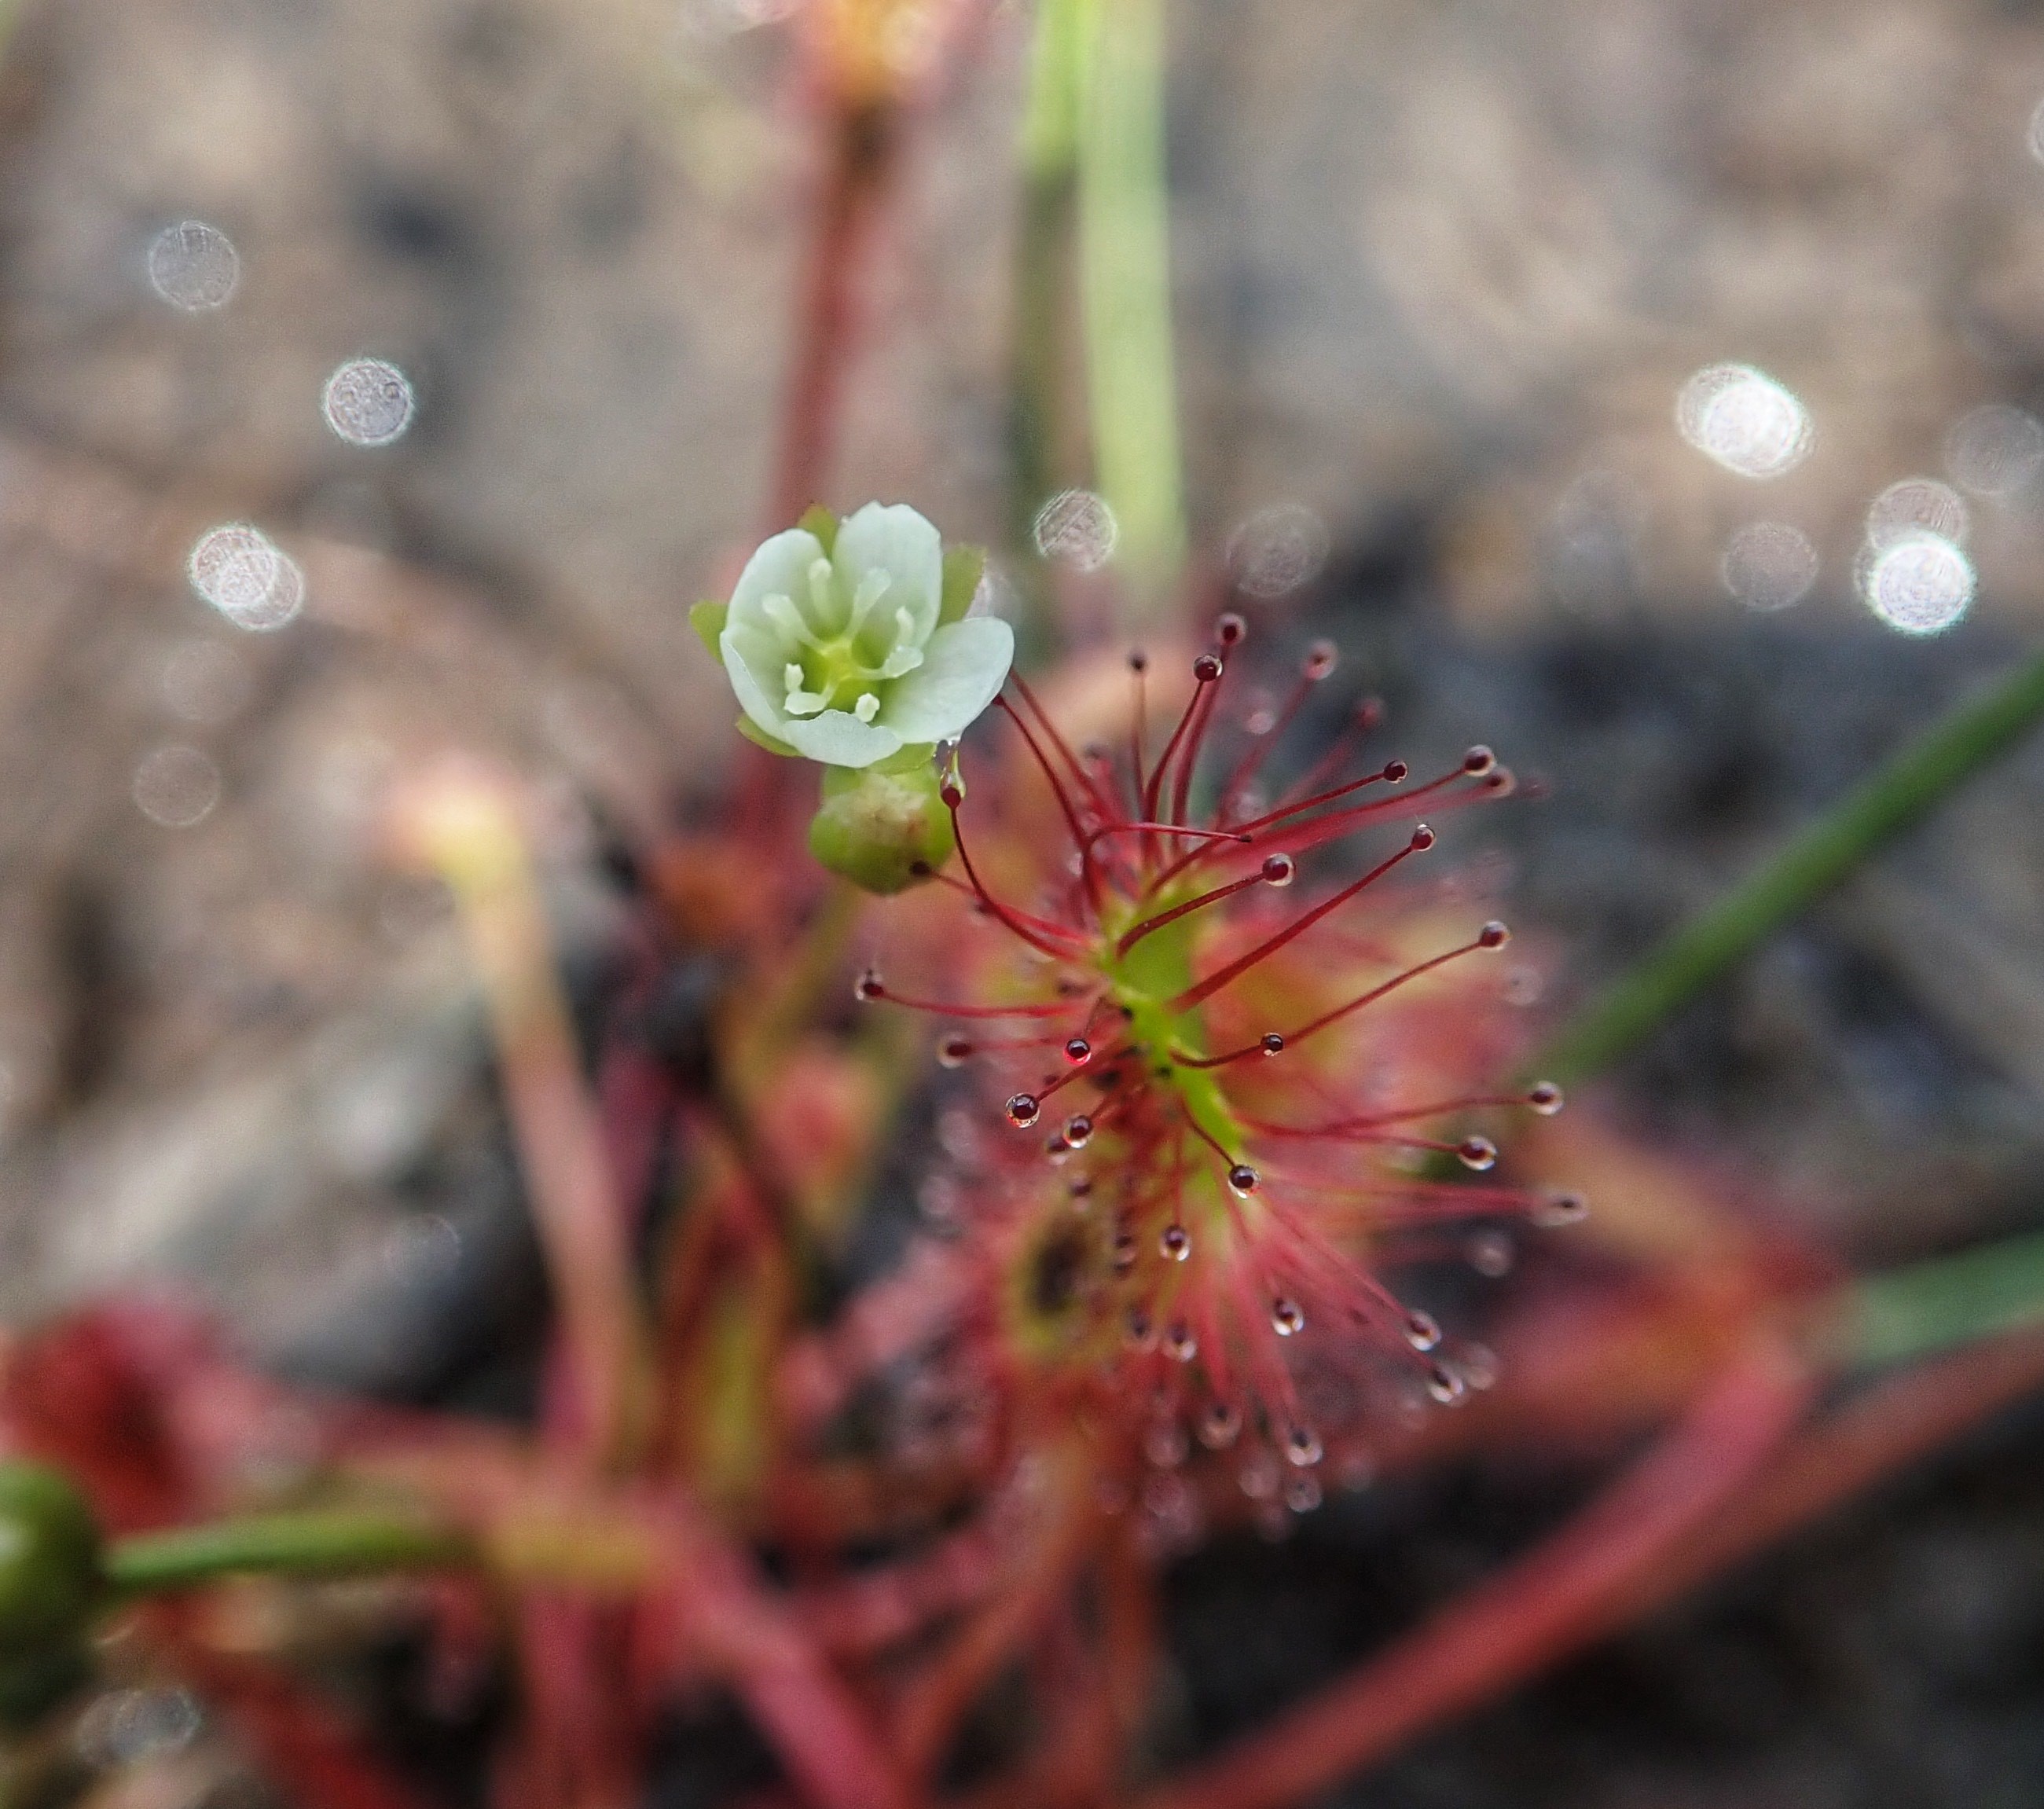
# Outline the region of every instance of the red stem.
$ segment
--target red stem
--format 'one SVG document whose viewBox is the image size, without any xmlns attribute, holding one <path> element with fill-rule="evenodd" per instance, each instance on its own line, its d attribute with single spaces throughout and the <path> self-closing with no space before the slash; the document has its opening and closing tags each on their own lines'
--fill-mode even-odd
<svg viewBox="0 0 2044 1809">
<path fill-rule="evenodd" d="M 770 528 L 784 528 L 817 500 L 828 475 L 840 422 L 843 382 L 856 321 L 857 275 L 893 166 L 894 120 L 884 102 L 838 102 L 830 117 L 830 160 L 816 219 L 797 340 L 780 432 Z"/>
<path fill-rule="evenodd" d="M 1464 1594 L 1381 1654 L 1180 1780 L 1167 1783 L 1135 1799 L 1135 1809 L 1276 1809 L 1316 1797 L 1425 1730 L 1482 1702 L 1606 1631 L 1612 1608 L 1751 1482 L 1800 1417 L 1812 1391 L 1809 1377 L 1777 1346 L 1750 1349 L 1701 1392 L 1673 1427 L 1556 1534 Z"/>
</svg>

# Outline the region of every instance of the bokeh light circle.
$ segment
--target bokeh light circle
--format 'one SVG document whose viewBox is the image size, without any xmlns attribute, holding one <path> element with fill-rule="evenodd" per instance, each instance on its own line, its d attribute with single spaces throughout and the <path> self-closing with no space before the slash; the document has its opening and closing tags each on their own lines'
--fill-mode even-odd
<svg viewBox="0 0 2044 1809">
<path fill-rule="evenodd" d="M 1815 441 L 1814 425 L 1806 407 L 1788 388 L 1751 366 L 1719 363 L 1697 371 L 1682 386 L 1675 411 L 1677 428 L 1686 442 L 1726 469 L 1750 479 L 1763 480 L 1783 475 L 1806 459 Z"/>
</svg>

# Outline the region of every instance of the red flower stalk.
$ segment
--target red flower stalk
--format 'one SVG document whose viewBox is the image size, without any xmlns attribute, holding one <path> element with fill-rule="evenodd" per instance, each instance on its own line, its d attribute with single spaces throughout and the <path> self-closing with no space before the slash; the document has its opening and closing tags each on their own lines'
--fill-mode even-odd
<svg viewBox="0 0 2044 1809">
<path fill-rule="evenodd" d="M 1509 795 L 1514 781 L 1485 747 L 1419 783 L 1397 759 L 1346 778 L 1323 762 L 1283 798 L 1254 798 L 1263 754 L 1336 663 L 1331 647 L 1315 647 L 1287 703 L 1251 720 L 1257 743 L 1213 782 L 1201 821 L 1192 814 L 1242 621 L 1228 615 L 1193 665 L 1194 693 L 1152 765 L 1138 726 L 1119 759 L 1103 746 L 1074 750 L 1019 677 L 1000 704 L 1056 804 L 1047 851 L 964 808 L 966 788 L 955 760 L 940 787 L 955 824 L 962 874 L 930 891 L 1001 934 L 970 997 L 942 998 L 943 982 L 898 988 L 875 968 L 861 976 L 857 997 L 955 1020 L 937 1045 L 947 1067 L 984 1057 L 1020 1082 L 1005 1099 L 1010 1141 L 961 1195 L 1005 1274 L 999 1317 L 1012 1349 L 1045 1373 L 1084 1384 L 1140 1415 L 1151 1462 L 1170 1469 L 1198 1442 L 1217 1451 L 1248 1440 L 1244 1489 L 1312 1505 L 1325 1427 L 1354 1418 L 1381 1385 L 1447 1402 L 1486 1377 L 1482 1360 L 1458 1361 L 1429 1316 L 1406 1309 L 1377 1277 L 1390 1239 L 1474 1217 L 1567 1218 L 1580 1204 L 1504 1186 L 1470 1187 L 1428 1173 L 1442 1159 L 1488 1171 L 1498 1155 L 1488 1138 L 1454 1129 L 1481 1107 L 1560 1108 L 1552 1085 L 1504 1095 L 1470 1083 L 1504 1053 L 1460 974 L 1508 940 L 1504 924 L 1488 922 L 1413 956 L 1400 951 L 1424 916 L 1404 874 L 1435 843 L 1424 816 Z M 1304 896 L 1303 858 L 1314 851 L 1389 828 L 1361 873 Z M 970 930 L 920 925 L 914 947 L 943 950 L 949 975 L 972 966 Z M 1374 939 L 1358 940 L 1352 918 L 1377 903 Z"/>
</svg>

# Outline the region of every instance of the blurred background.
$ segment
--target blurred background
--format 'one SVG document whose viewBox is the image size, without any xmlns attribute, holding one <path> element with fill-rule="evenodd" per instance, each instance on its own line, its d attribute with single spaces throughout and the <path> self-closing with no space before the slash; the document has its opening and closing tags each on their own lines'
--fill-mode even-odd
<svg viewBox="0 0 2044 1809">
<path fill-rule="evenodd" d="M 460 946 L 443 896 L 384 857 L 376 830 L 391 778 L 451 746 L 491 753 L 548 799 L 550 885 L 579 996 L 597 1000 L 620 904 L 605 851 L 715 788 L 731 710 L 685 619 L 761 532 L 819 154 L 784 0 L 16 0 L 0 62 L 0 1307 L 14 1324 L 118 1285 L 176 1277 L 283 1370 L 406 1398 L 505 1405 L 539 1287 Z M 1489 740 L 1549 793 L 1502 828 L 1481 882 L 1563 953 L 1543 1007 L 1580 997 L 2039 632 L 2044 576 L 2044 8 L 1990 0 L 1179 0 L 1170 10 L 1170 194 L 1187 507 L 1195 547 L 1266 574 L 1272 616 L 1331 632 L 1393 705 L 1393 741 L 1418 760 Z M 1779 1576 L 1543 1688 L 1546 1696 L 1389 1773 L 1355 1801 L 2014 1804 L 2044 1784 L 2044 1445 L 2034 1419 L 1868 1516 Z M 1653 1040 L 1616 1096 L 1632 1127 L 1712 1162 L 1854 1259 L 1881 1263 L 2044 1220 L 2044 746 L 2021 750 Z M 1030 10 L 975 10 L 920 86 L 865 287 L 843 441 L 824 501 L 909 500 L 959 537 L 1004 543 L 1017 136 Z M 1281 1573 L 1238 1568 L 1199 1581 L 1271 1634 L 1236 1653 L 1243 1694 L 1189 1702 L 1223 1719 L 1293 1690 L 1350 1565 L 1389 1613 L 1369 1522 Z M 303 574 L 302 610 L 277 632 L 248 632 L 194 586 L 194 548 L 249 523 Z M 1473 1568 L 1495 1525 L 1402 1547 L 1435 1580 Z M 1377 1511 L 1411 1530 L 1428 1501 Z"/>
</svg>

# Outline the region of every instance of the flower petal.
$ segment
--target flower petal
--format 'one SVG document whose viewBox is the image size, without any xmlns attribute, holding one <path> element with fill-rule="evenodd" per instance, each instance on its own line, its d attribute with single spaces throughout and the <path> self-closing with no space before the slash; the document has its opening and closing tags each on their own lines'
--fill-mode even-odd
<svg viewBox="0 0 2044 1809">
<path fill-rule="evenodd" d="M 936 626 L 942 589 L 942 547 L 938 529 L 911 506 L 869 503 L 843 522 L 836 543 L 834 562 L 855 593 L 869 570 L 884 570 L 893 581 L 886 594 L 886 609 L 906 609 L 909 614 L 913 644 L 922 645 Z"/>
<path fill-rule="evenodd" d="M 764 598 L 772 594 L 790 597 L 799 608 L 807 600 L 809 567 L 824 555 L 820 542 L 805 529 L 790 529 L 770 537 L 755 551 L 740 577 L 732 597 L 727 627 L 759 628 L 779 634 L 767 620 L 763 610 Z"/>
<path fill-rule="evenodd" d="M 744 714 L 759 728 L 785 741 L 786 715 L 778 700 L 783 690 L 784 650 L 770 628 L 728 626 L 720 639 L 720 650 L 727 674 Z"/>
<path fill-rule="evenodd" d="M 905 743 L 901 734 L 885 726 L 863 723 L 850 712 L 832 709 L 806 720 L 788 720 L 779 731 L 782 738 L 806 757 L 828 765 L 852 768 L 866 767 L 899 751 Z"/>
<path fill-rule="evenodd" d="M 937 628 L 926 644 L 924 665 L 890 685 L 880 715 L 881 724 L 898 733 L 904 743 L 936 742 L 955 737 L 989 706 L 1006 679 L 1014 655 L 1013 634 L 1009 623 L 994 617 L 970 618 Z"/>
</svg>

